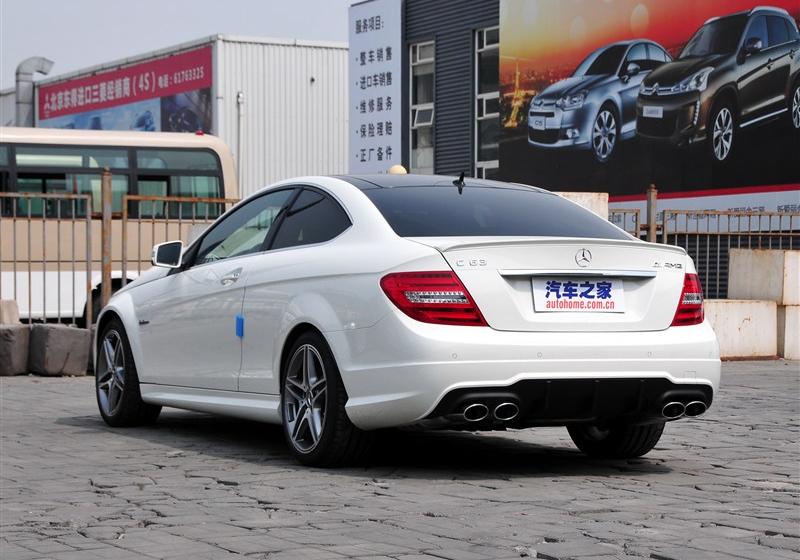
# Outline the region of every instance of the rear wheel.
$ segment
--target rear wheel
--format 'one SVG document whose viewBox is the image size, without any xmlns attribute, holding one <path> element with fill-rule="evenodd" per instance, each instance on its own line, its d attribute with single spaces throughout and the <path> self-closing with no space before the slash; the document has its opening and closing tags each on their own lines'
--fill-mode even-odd
<svg viewBox="0 0 800 560">
<path fill-rule="evenodd" d="M 282 423 L 287 442 L 295 457 L 302 463 L 313 466 L 338 466 L 358 462 L 366 453 L 372 438 L 370 434 L 359 429 L 351 423 L 345 410 L 347 395 L 332 353 L 322 336 L 314 332 L 307 332 L 299 337 L 292 346 L 282 375 L 281 394 Z"/>
<path fill-rule="evenodd" d="M 148 404 L 142 401 L 136 368 L 123 324 L 115 317 L 105 325 L 98 339 L 97 358 L 95 369 L 96 393 L 99 410 L 105 422 L 113 427 L 133 426 L 152 423 L 159 417 L 161 407 Z"/>
<path fill-rule="evenodd" d="M 592 425 L 578 425 L 568 426 L 568 431 L 573 441 L 580 450 L 589 456 L 601 458 L 615 458 L 619 459 L 640 457 L 652 450 L 658 442 L 664 430 L 664 422 L 644 425 L 626 425 L 603 427 Z"/>
</svg>

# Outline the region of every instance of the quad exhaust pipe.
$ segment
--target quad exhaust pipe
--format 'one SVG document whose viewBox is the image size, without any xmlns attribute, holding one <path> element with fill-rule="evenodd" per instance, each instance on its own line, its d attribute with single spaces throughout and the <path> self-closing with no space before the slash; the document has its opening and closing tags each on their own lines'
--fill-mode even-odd
<svg viewBox="0 0 800 560">
<path fill-rule="evenodd" d="M 509 421 L 514 419 L 519 413 L 519 409 L 518 405 L 512 402 L 503 402 L 495 407 L 493 414 L 494 418 L 500 421 Z"/>
<path fill-rule="evenodd" d="M 479 422 L 487 418 L 489 414 L 489 409 L 484 403 L 474 403 L 467 406 L 462 413 L 465 420 L 469 422 Z"/>
<path fill-rule="evenodd" d="M 677 401 L 672 401 L 664 405 L 662 409 L 662 416 L 668 420 L 672 420 L 680 418 L 684 416 L 689 417 L 696 417 L 701 415 L 707 411 L 707 405 L 701 401 L 691 401 L 685 404 Z"/>
<path fill-rule="evenodd" d="M 488 418 L 490 414 L 490 409 L 486 404 L 478 402 L 470 404 L 464 408 L 462 415 L 465 420 L 469 422 L 480 422 Z M 519 412 L 519 408 L 517 404 L 513 402 L 502 402 L 496 406 L 491 412 L 493 419 L 503 422 L 507 422 L 512 420 L 518 416 Z"/>
</svg>

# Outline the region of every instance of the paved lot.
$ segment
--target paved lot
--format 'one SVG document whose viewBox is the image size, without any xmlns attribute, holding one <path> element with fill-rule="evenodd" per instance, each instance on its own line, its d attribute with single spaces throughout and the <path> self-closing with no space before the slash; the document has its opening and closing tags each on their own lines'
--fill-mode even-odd
<svg viewBox="0 0 800 560">
<path fill-rule="evenodd" d="M 646 458 L 634 461 L 594 461 L 576 452 L 563 429 L 544 429 L 484 435 L 388 433 L 370 468 L 324 471 L 299 467 L 287 454 L 279 428 L 166 409 L 156 427 L 115 431 L 104 426 L 97 413 L 90 378 L 52 379 L 29 377 L 0 379 L 0 427 L 0 555 L 1 559 L 226 558 L 240 554 L 252 558 L 324 559 L 328 558 L 469 559 L 526 557 L 599 560 L 606 558 L 704 559 L 727 558 L 799 559 L 800 543 L 800 364 L 796 362 L 725 363 L 723 395 L 705 418 L 671 423 L 657 448 Z"/>
</svg>

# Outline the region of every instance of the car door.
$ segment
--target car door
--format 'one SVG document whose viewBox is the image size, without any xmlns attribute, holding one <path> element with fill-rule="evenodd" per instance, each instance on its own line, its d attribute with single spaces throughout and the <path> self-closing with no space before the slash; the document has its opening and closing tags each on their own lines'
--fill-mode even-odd
<svg viewBox="0 0 800 560">
<path fill-rule="evenodd" d="M 621 121 L 622 131 L 624 135 L 635 128 L 636 108 L 636 102 L 640 85 L 647 73 L 652 69 L 648 57 L 647 49 L 645 43 L 637 43 L 630 48 L 620 71 L 620 92 L 622 117 Z M 636 64 L 639 68 L 639 72 L 634 75 L 627 75 L 627 69 L 630 63 Z"/>
<path fill-rule="evenodd" d="M 791 67 L 791 53 L 793 45 L 790 41 L 789 29 L 784 18 L 776 15 L 766 15 L 770 48 L 769 61 L 767 66 L 770 89 L 776 92 L 775 102 L 771 111 L 776 111 L 787 107 L 786 93 Z"/>
<path fill-rule="evenodd" d="M 350 227 L 352 222 L 342 206 L 329 195 L 315 188 L 304 187 L 276 227 L 276 231 L 269 241 L 269 251 L 259 256 L 260 262 L 248 275 L 243 307 L 246 326 L 243 341 L 242 367 L 239 382 L 239 391 L 279 395 L 279 372 L 274 364 L 282 349 L 281 333 L 285 334 L 287 324 L 298 311 L 292 304 L 297 297 L 307 300 L 318 298 L 318 286 L 331 280 L 324 277 L 325 262 L 332 258 L 337 259 L 328 243 Z"/>
<path fill-rule="evenodd" d="M 745 47 L 750 40 L 757 39 L 761 41 L 762 49 L 758 52 L 751 54 L 747 54 L 742 51 L 739 56 L 741 62 L 739 82 L 740 124 L 745 126 L 750 122 L 769 113 L 781 93 L 777 90 L 774 77 L 771 73 L 773 62 L 774 52 L 770 47 L 766 16 L 758 15 L 751 20 L 747 28 L 741 48 Z"/>
<path fill-rule="evenodd" d="M 236 391 L 241 363 L 241 340 L 237 323 L 241 313 L 245 282 L 258 253 L 262 252 L 271 227 L 293 195 L 293 189 L 285 189 L 258 197 L 238 207 L 218 222 L 187 252 L 185 269 L 179 269 L 159 280 L 148 291 L 149 300 L 139 305 L 140 331 L 146 370 L 152 373 L 147 380 L 166 385 Z"/>
</svg>

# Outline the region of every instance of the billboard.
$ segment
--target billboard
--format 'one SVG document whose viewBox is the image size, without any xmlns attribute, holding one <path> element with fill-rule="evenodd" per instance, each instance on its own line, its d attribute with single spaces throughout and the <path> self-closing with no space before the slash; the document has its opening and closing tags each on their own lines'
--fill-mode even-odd
<svg viewBox="0 0 800 560">
<path fill-rule="evenodd" d="M 608 191 L 613 206 L 642 207 L 647 186 L 654 183 L 672 208 L 800 211 L 800 36 L 797 31 L 800 3 L 796 0 L 771 0 L 771 7 L 750 11 L 760 3 L 753 0 L 609 0 L 586 2 L 555 0 L 500 0 L 500 69 L 501 123 L 500 173 L 503 179 L 528 183 L 555 190 Z"/>
<path fill-rule="evenodd" d="M 402 30 L 402 2 L 398 0 L 370 0 L 351 6 L 349 10 L 349 75 L 350 79 L 349 96 L 349 169 L 351 173 L 368 173 L 385 172 L 393 165 L 401 162 Z"/>
<path fill-rule="evenodd" d="M 212 131 L 212 52 L 209 46 L 112 70 L 38 87 L 37 127 L 111 130 L 170 131 L 180 132 Z"/>
</svg>

